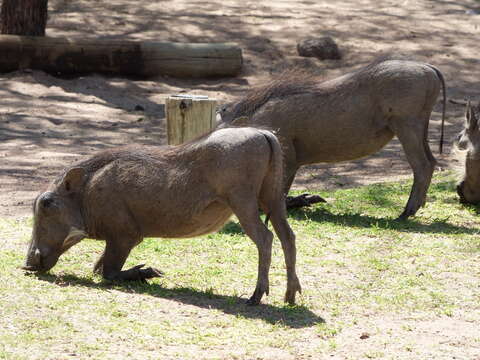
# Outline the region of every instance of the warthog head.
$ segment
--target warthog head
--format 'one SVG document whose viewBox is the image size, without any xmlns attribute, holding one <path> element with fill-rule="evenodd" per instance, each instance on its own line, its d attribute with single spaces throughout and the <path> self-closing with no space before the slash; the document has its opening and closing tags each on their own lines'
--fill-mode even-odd
<svg viewBox="0 0 480 360">
<path fill-rule="evenodd" d="M 46 192 L 42 193 L 35 199 L 33 207 L 34 217 L 34 222 L 31 241 L 28 249 L 26 261 L 22 269 L 33 271 L 49 271 L 57 262 L 59 257 L 72 246 L 82 240 L 86 235 L 80 210 L 78 193 L 83 185 L 83 180 L 85 172 L 83 168 L 72 168 L 58 181 L 53 183 Z"/>
<path fill-rule="evenodd" d="M 480 202 L 480 131 L 478 125 L 478 112 L 480 105 L 476 109 L 468 102 L 466 110 L 466 119 L 463 130 L 459 134 L 456 141 L 456 145 L 459 150 L 467 151 L 465 163 L 465 173 L 462 180 L 457 186 L 457 192 L 460 198 L 460 202 L 465 203 L 475 204 Z"/>
<path fill-rule="evenodd" d="M 217 106 L 216 117 L 216 124 L 218 128 L 223 128 L 223 127 L 231 125 L 231 124 L 234 119 L 233 107 L 234 107 L 232 103 L 227 103 L 229 104 L 224 104 L 218 107 Z"/>
</svg>

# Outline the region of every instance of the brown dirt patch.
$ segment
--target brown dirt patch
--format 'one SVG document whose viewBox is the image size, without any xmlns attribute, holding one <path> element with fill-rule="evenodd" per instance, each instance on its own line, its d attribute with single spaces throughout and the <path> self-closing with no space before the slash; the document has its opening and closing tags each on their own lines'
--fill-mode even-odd
<svg viewBox="0 0 480 360">
<path fill-rule="evenodd" d="M 479 62 L 477 51 L 480 15 L 468 14 L 480 6 L 477 1 L 383 1 L 379 3 L 372 0 L 331 2 L 327 1 L 267 1 L 245 2 L 236 0 L 203 2 L 179 1 L 152 2 L 143 0 L 134 3 L 123 0 L 104 2 L 50 0 L 47 35 L 80 38 L 124 39 L 195 42 L 235 41 L 244 49 L 244 72 L 238 78 L 181 80 L 163 77 L 139 81 L 93 75 L 70 79 L 57 78 L 39 71 L 24 71 L 0 75 L 0 181 L 3 190 L 0 195 L 0 216 L 15 217 L 28 214 L 32 199 L 63 167 L 81 157 L 102 148 L 129 143 L 162 144 L 166 142 L 164 126 L 164 97 L 179 92 L 206 94 L 224 102 L 240 96 L 251 87 L 265 81 L 271 74 L 291 66 L 305 67 L 329 77 L 337 76 L 369 62 L 380 53 L 398 51 L 438 66 L 445 74 L 450 98 L 480 98 Z M 295 184 L 295 188 L 318 189 L 357 185 L 412 176 L 398 142 L 394 141 L 381 152 L 368 158 L 343 164 L 309 166 L 301 170 Z M 345 55 L 341 61 L 322 61 L 296 56 L 296 41 L 309 36 L 333 36 Z M 442 169 L 459 163 L 450 156 L 452 141 L 463 120 L 462 106 L 448 104 L 446 130 L 446 155 L 437 158 Z M 436 150 L 439 137 L 440 107 L 438 103 L 432 118 L 430 136 L 432 147 Z M 141 105 L 146 111 L 134 111 L 136 105 Z"/>
<path fill-rule="evenodd" d="M 325 0 L 246 1 L 234 0 L 193 1 L 179 0 L 152 1 L 142 0 L 80 1 L 50 0 L 47 35 L 80 38 L 125 39 L 190 42 L 236 42 L 244 49 L 244 71 L 238 78 L 182 80 L 163 77 L 145 80 L 137 80 L 93 75 L 70 79 L 58 78 L 39 71 L 21 71 L 0 75 L 0 218 L 17 218 L 29 215 L 33 198 L 62 168 L 83 156 L 103 148 L 130 143 L 161 144 L 166 143 L 164 101 L 168 95 L 183 92 L 208 95 L 224 102 L 237 98 L 250 88 L 267 80 L 272 74 L 291 66 L 300 66 L 322 74 L 327 78 L 334 77 L 366 64 L 381 53 L 399 51 L 421 61 L 428 61 L 441 69 L 446 79 L 449 99 L 480 98 L 478 39 L 480 31 L 480 15 L 469 14 L 480 8 L 480 3 L 474 0 L 446 1 L 340 0 L 332 2 Z M 411 359 L 419 353 L 430 359 L 480 359 L 478 344 L 478 314 L 456 314 L 456 317 L 417 318 L 407 312 L 403 317 L 365 314 L 364 322 L 343 331 L 335 341 L 342 346 L 331 350 L 325 358 L 336 359 L 380 358 Z M 297 189 L 332 189 L 410 177 L 411 172 L 398 141 L 394 140 L 382 151 L 368 158 L 341 164 L 307 166 L 299 172 L 295 185 Z M 460 164 L 452 151 L 452 143 L 463 122 L 463 106 L 448 104 L 445 154 L 438 157 L 440 102 L 432 117 L 429 138 L 441 168 L 455 168 Z M 345 57 L 338 61 L 322 61 L 297 57 L 296 42 L 308 36 L 333 36 Z M 258 358 L 294 358 L 274 348 L 259 349 Z M 307 350 L 320 341 L 313 330 L 297 340 Z M 217 350 L 214 357 L 233 358 L 232 351 Z M 25 238 L 25 233 L 15 234 L 4 232 L 3 237 Z M 136 105 L 141 105 L 145 111 L 135 111 Z M 198 350 L 192 344 L 192 355 Z M 300 353 L 297 358 L 308 358 Z M 167 348 L 165 358 L 171 353 Z"/>
</svg>

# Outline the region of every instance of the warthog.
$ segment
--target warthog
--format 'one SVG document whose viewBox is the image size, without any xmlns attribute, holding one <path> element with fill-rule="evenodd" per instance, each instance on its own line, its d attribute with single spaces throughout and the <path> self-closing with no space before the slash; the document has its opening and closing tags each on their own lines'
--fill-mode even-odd
<svg viewBox="0 0 480 360">
<path fill-rule="evenodd" d="M 467 151 L 465 161 L 465 170 L 462 181 L 457 186 L 457 192 L 460 198 L 460 203 L 478 204 L 480 201 L 480 131 L 478 125 L 478 115 L 480 111 L 480 102 L 476 109 L 468 102 L 466 110 L 466 121 L 463 129 L 460 133 L 457 139 L 456 144 L 459 149 Z"/>
<path fill-rule="evenodd" d="M 414 175 L 414 181 L 408 202 L 400 217 L 405 218 L 414 214 L 424 203 L 436 162 L 427 143 L 429 119 L 441 87 L 443 88 L 443 109 L 440 151 L 442 151 L 446 96 L 443 76 L 437 68 L 429 64 L 400 60 L 379 60 L 362 69 L 328 81 L 320 82 L 314 77 L 304 74 L 288 73 L 264 87 L 254 90 L 238 102 L 227 105 L 220 111 L 221 118 L 219 127 L 231 124 L 275 129 L 282 144 L 286 163 L 286 192 L 290 188 L 299 167 L 303 165 L 322 162 L 331 163 L 356 159 L 378 152 L 396 135 L 401 142 Z"/>
<path fill-rule="evenodd" d="M 109 280 L 142 280 L 162 275 L 158 270 L 140 265 L 126 270 L 122 268 L 131 250 L 146 237 L 160 237 L 177 238 L 192 237 L 216 231 L 235 213 L 247 235 L 257 246 L 259 255 L 257 284 L 248 304 L 258 304 L 264 294 L 269 292 L 268 274 L 271 261 L 272 234 L 260 220 L 259 207 L 269 216 L 283 248 L 287 270 L 287 288 L 285 300 L 294 304 L 296 292 L 301 290 L 295 267 L 296 257 L 295 237 L 287 221 L 283 188 L 283 168 L 281 147 L 277 139 L 271 132 L 248 128 L 218 130 L 192 142 L 175 147 L 128 146 L 104 151 L 69 168 L 58 178 L 34 202 L 34 226 L 24 269 L 34 271 L 47 271 L 55 265 L 62 254 L 85 237 L 106 240 L 106 248 L 93 269 Z"/>
</svg>

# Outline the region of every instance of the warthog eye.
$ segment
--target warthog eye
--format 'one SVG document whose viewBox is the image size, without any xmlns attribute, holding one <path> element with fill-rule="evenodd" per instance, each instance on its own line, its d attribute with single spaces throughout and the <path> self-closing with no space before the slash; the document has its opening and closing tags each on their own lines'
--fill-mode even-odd
<svg viewBox="0 0 480 360">
<path fill-rule="evenodd" d="M 44 208 L 49 208 L 53 206 L 55 206 L 55 199 L 52 193 L 48 192 L 47 192 L 40 197 L 39 202 L 40 200 L 40 205 Z"/>
<path fill-rule="evenodd" d="M 226 112 L 227 108 L 225 105 L 223 106 L 221 106 L 217 107 L 216 112 L 217 113 L 222 114 Z"/>
<path fill-rule="evenodd" d="M 54 200 L 51 198 L 47 198 L 42 201 L 42 206 L 47 207 L 47 208 L 51 206 L 53 204 Z"/>
</svg>

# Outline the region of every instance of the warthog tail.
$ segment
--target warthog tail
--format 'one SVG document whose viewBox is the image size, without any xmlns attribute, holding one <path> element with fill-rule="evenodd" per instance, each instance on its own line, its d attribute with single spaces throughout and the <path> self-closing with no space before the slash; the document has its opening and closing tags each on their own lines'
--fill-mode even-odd
<svg viewBox="0 0 480 360">
<path fill-rule="evenodd" d="M 444 133 L 444 124 L 446 112 L 446 99 L 447 99 L 445 82 L 444 77 L 440 70 L 434 66 L 430 64 L 428 64 L 429 67 L 433 70 L 434 70 L 442 84 L 443 96 L 443 103 L 441 129 L 441 136 L 440 138 L 439 151 L 441 155 L 443 151 Z"/>
<path fill-rule="evenodd" d="M 284 209 L 277 209 L 286 212 L 285 204 L 285 200 L 283 192 L 284 173 L 283 164 L 283 152 L 280 144 L 276 136 L 271 131 L 263 130 L 259 130 L 265 137 L 271 149 L 270 164 L 270 169 L 263 183 L 261 192 L 267 204 L 268 212 L 266 216 L 265 222 L 267 225 L 272 211 L 276 211 L 275 207 L 280 206 Z M 279 198 L 282 201 L 276 202 Z"/>
</svg>

